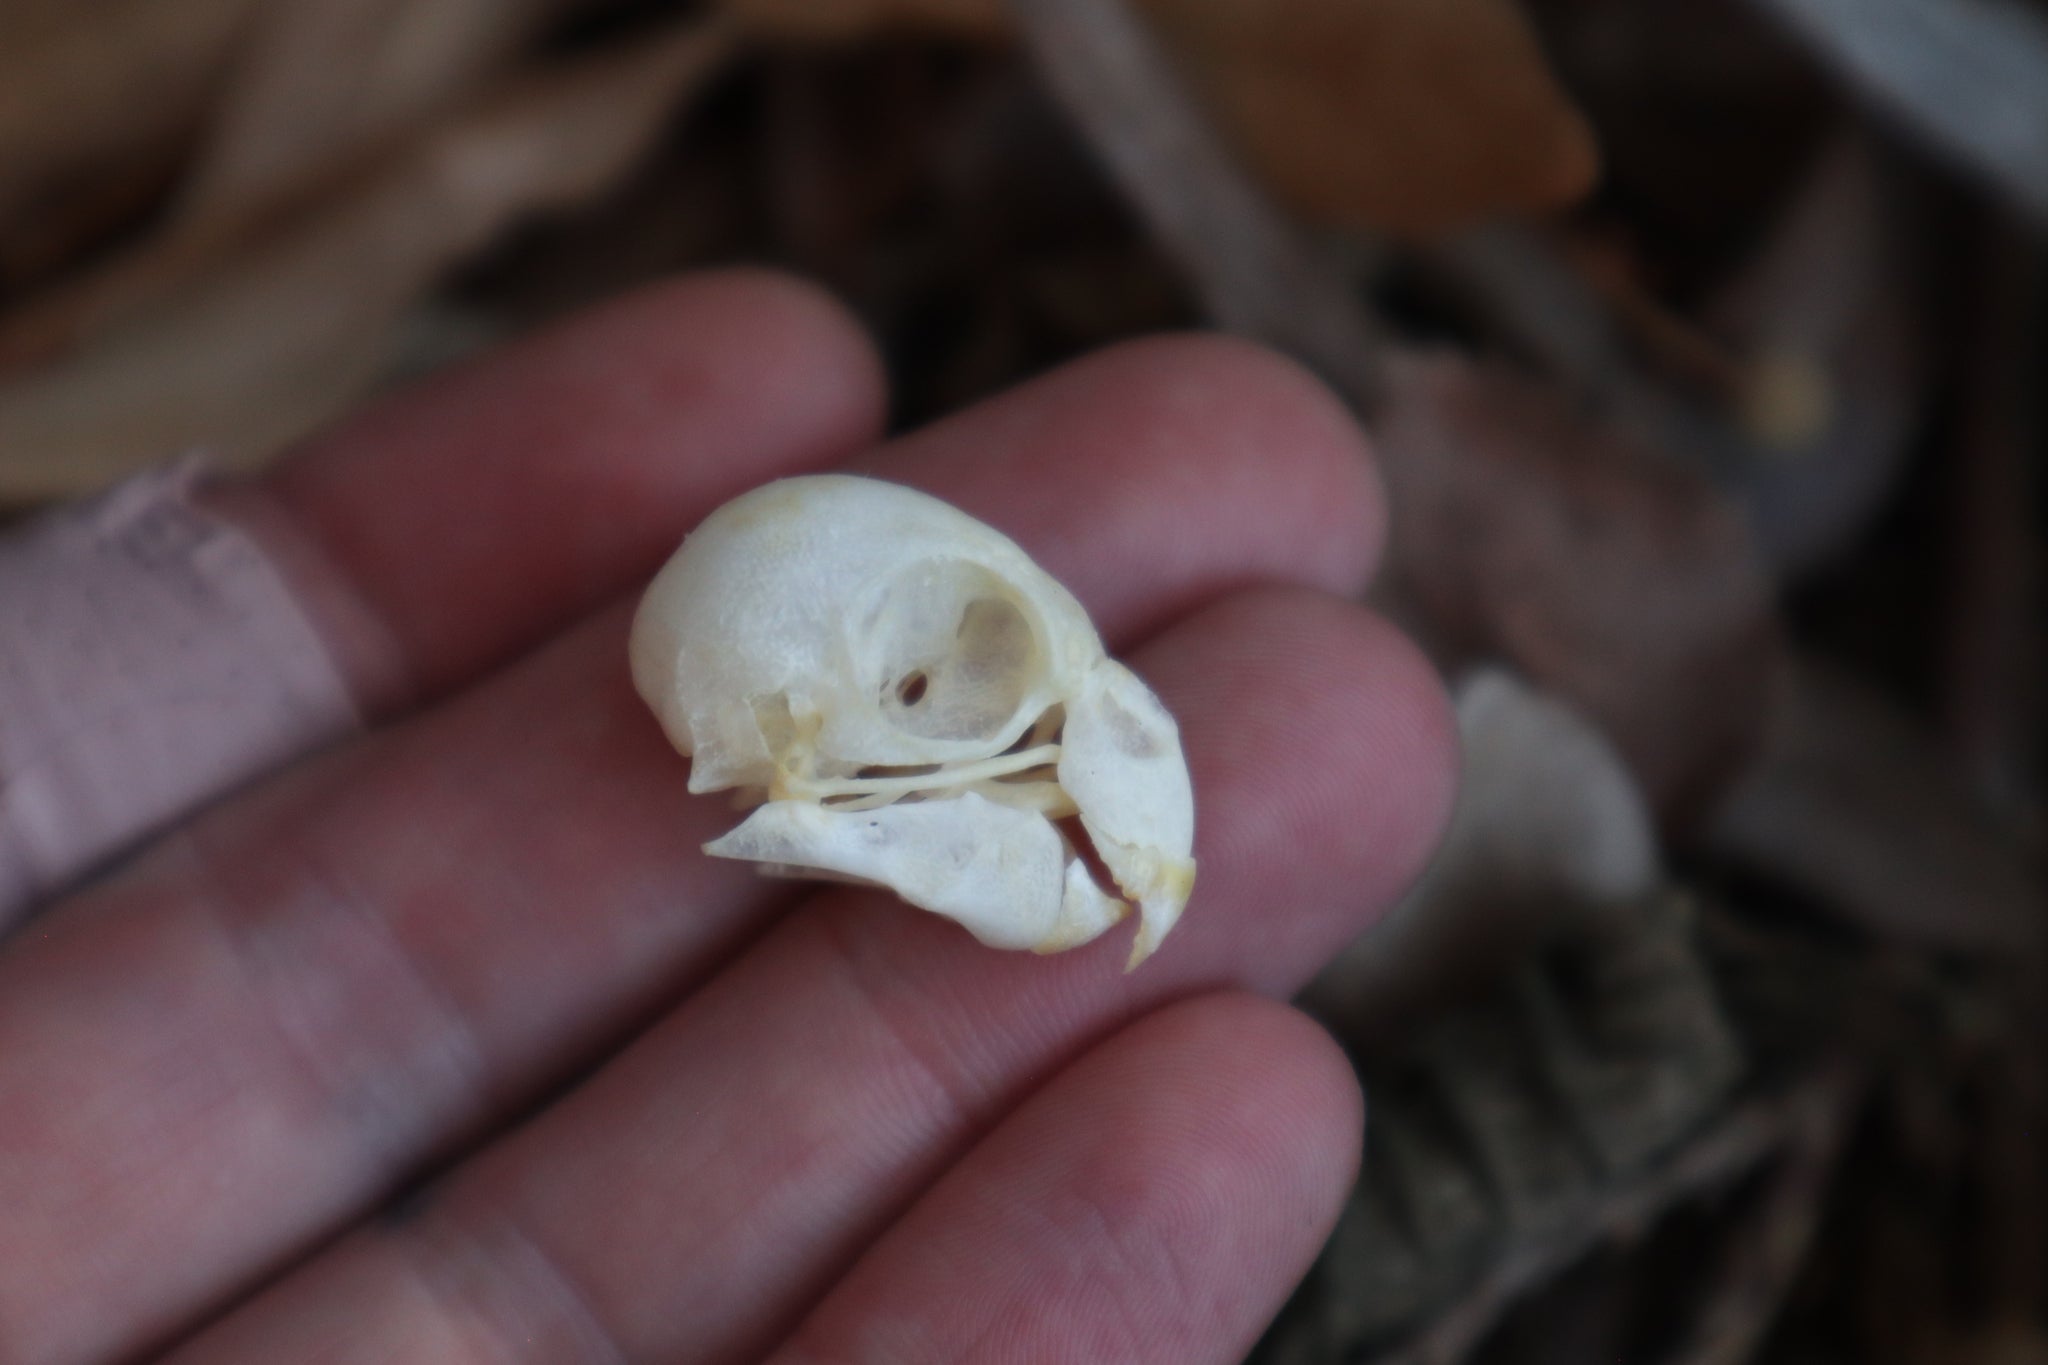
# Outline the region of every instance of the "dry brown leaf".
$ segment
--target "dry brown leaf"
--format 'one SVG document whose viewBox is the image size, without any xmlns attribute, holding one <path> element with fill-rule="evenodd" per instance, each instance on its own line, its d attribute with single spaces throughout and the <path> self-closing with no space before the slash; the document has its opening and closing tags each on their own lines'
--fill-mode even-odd
<svg viewBox="0 0 2048 1365">
<path fill-rule="evenodd" d="M 1497 216 L 1556 208 L 1584 194 L 1597 174 L 1597 152 L 1590 128 L 1556 83 L 1520 6 L 1510 0 L 1294 0 L 1252 5 L 1238 0 L 1151 0 L 1147 8 L 1172 44 L 1190 59 L 1190 76 L 1216 100 L 1229 132 L 1295 211 L 1339 226 L 1423 235 Z"/>
<path fill-rule="evenodd" d="M 205 145 L 178 197 L 178 225 L 242 217 L 322 181 L 370 149 L 466 97 L 478 79 L 500 67 L 565 0 L 270 0 L 239 55 Z"/>
<path fill-rule="evenodd" d="M 1455 653 L 1506 657 L 1538 684 L 1576 703 L 1614 739 L 1659 811 L 1668 818 L 1688 813 L 1745 763 L 1760 740 L 1778 645 L 1771 590 L 1752 540 L 1738 516 L 1705 483 L 1635 446 L 1618 430 L 1593 425 L 1548 389 L 1513 372 L 1444 357 L 1404 357 L 1391 365 L 1383 408 L 1374 426 L 1394 510 L 1393 559 L 1399 578 Z"/>
<path fill-rule="evenodd" d="M 58 364 L 19 374 L 0 388 L 0 501 L 53 497 L 99 484 L 182 447 L 205 446 L 236 462 L 256 459 L 329 417 L 357 396 L 384 365 L 393 326 L 409 303 L 445 269 L 521 216 L 574 203 L 605 187 L 641 155 L 679 99 L 721 63 L 731 45 L 722 25 L 692 25 L 504 90 L 464 111 L 332 200 L 311 207 L 259 246 L 228 262 Z"/>
<path fill-rule="evenodd" d="M 351 176 L 359 176 L 374 151 L 384 154 L 439 113 L 474 99 L 477 78 L 503 63 L 541 17 L 567 0 L 285 0 L 262 9 L 225 80 L 218 116 L 177 192 L 177 202 L 160 231 L 84 276 L 36 298 L 0 321 L 0 372 L 26 361 L 51 359 L 139 316 L 262 243 L 263 237 Z"/>
<path fill-rule="evenodd" d="M 31 15 L 0 30 L 0 241 L 11 235 L 27 212 L 49 212 L 50 201 L 92 190 L 94 182 L 130 158 L 184 145 L 196 130 L 210 92 L 224 70 L 257 0 L 101 0 L 90 13 L 34 23 Z"/>
<path fill-rule="evenodd" d="M 1229 135 L 1294 211 L 1336 226 L 1424 235 L 1497 216 L 1557 208 L 1585 193 L 1597 173 L 1597 150 L 1589 127 L 1556 82 L 1523 12 L 1512 0 L 1146 0 L 1143 8 L 1182 60 L 1191 81 L 1215 103 Z M 1001 16 L 992 0 L 725 0 L 729 10 L 764 33 L 812 40 L 853 38 L 886 28 L 927 28 L 984 35 L 999 31 Z"/>
</svg>

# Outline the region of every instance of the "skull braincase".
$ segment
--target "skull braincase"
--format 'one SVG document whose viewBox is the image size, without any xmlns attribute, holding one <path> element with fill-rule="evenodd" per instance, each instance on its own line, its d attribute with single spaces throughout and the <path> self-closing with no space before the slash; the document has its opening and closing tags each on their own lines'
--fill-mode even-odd
<svg viewBox="0 0 2048 1365">
<path fill-rule="evenodd" d="M 956 920 L 989 945 L 1053 951 L 1087 942 L 1138 905 L 1141 921 L 1130 964 L 1147 957 L 1175 922 L 1192 888 L 1193 797 L 1175 723 L 1137 676 L 1109 658 L 1080 603 L 1005 537 L 935 498 L 894 484 L 849 476 L 808 476 L 768 484 L 725 504 L 692 533 L 650 586 L 634 620 L 630 658 L 635 684 L 678 749 L 692 758 L 691 791 L 737 788 L 759 803 L 741 825 L 705 849 L 800 875 L 830 875 L 888 886 L 909 902 Z M 1115 885 L 1100 885 L 1076 841 L 1088 842 Z"/>
</svg>

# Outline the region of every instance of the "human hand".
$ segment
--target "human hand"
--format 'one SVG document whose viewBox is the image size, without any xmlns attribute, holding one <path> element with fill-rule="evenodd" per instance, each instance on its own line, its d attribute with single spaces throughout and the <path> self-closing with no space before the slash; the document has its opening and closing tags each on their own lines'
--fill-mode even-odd
<svg viewBox="0 0 2048 1365">
<path fill-rule="evenodd" d="M 0 950 L 0 1363 L 82 1365 L 169 1347 L 176 1362 L 955 1361 L 1222 1362 L 1241 1358 L 1316 1253 L 1355 1170 L 1361 1105 L 1345 1059 L 1282 1000 L 1400 893 L 1435 840 L 1451 790 L 1451 722 L 1431 671 L 1395 631 L 1347 600 L 1371 573 L 1385 519 L 1358 437 L 1335 402 L 1292 367 L 1237 342 L 1193 337 L 1140 342 L 1089 358 L 910 436 L 873 448 L 882 406 L 877 365 L 845 319 L 802 286 L 738 271 L 649 289 L 397 398 L 337 428 L 222 504 L 275 549 L 377 724 L 189 818 L 108 880 L 46 907 Z M 929 489 L 1011 536 L 1069 588 L 1179 718 L 1195 786 L 1200 885 L 1181 925 L 1154 960 L 1127 977 L 1120 933 L 1058 958 L 988 951 L 956 926 L 868 890 L 790 886 L 698 852 L 734 818 L 722 799 L 686 796 L 687 771 L 627 682 L 625 639 L 634 590 L 704 512 L 763 479 L 835 464 Z"/>
</svg>

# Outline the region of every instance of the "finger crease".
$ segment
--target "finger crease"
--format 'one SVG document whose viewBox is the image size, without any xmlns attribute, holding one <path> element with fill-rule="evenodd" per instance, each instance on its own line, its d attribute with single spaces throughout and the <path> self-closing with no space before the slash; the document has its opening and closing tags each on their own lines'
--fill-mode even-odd
<svg viewBox="0 0 2048 1365">
<path fill-rule="evenodd" d="M 992 1099 L 987 1089 L 970 1086 L 965 1070 L 941 1048 L 919 1037 L 904 1025 L 881 983 L 875 979 L 875 963 L 865 944 L 858 945 L 842 926 L 845 916 L 814 911 L 833 952 L 843 968 L 841 976 L 857 994 L 862 1008 L 893 1048 L 906 1061 L 939 1101 L 934 1126 L 943 1131 L 965 1128 L 980 1120 Z"/>
<path fill-rule="evenodd" d="M 1139 1305 L 1148 1301 L 1147 1289 L 1164 1281 L 1171 1302 L 1184 1311 L 1193 1311 L 1199 1300 L 1193 1296 L 1194 1279 L 1172 1242 L 1150 1218 L 1152 1208 L 1125 1209 L 1120 1216 L 1082 1182 L 1052 1202 L 1016 1204 L 1019 1213 L 1049 1229 L 1052 1239 L 1080 1251 L 1068 1268 L 1086 1267 L 1081 1277 L 1112 1288 L 1102 1299 L 1112 1316 L 1100 1325 L 1117 1336 L 1118 1355 L 1133 1359 L 1141 1358 L 1144 1344 L 1156 1336 L 1157 1324 L 1144 1321 Z"/>
<path fill-rule="evenodd" d="M 266 848 L 265 857 L 285 860 L 282 896 L 250 888 L 250 873 L 209 849 L 202 825 L 175 836 L 192 848 L 202 880 L 195 899 L 214 922 L 295 1071 L 307 1078 L 325 1113 L 339 1117 L 365 1156 L 382 1168 L 402 1167 L 433 1132 L 482 1106 L 488 1091 L 488 1071 L 480 1038 L 465 1010 L 412 954 L 370 897 L 348 877 L 287 838 Z"/>
<path fill-rule="evenodd" d="M 542 1244 L 513 1218 L 498 1213 L 479 1223 L 460 1214 L 433 1214 L 405 1233 L 407 1265 L 414 1279 L 457 1327 L 473 1326 L 486 1347 L 480 1358 L 496 1362 L 544 1362 L 548 1365 L 625 1365 L 629 1357 L 582 1284 Z"/>
</svg>

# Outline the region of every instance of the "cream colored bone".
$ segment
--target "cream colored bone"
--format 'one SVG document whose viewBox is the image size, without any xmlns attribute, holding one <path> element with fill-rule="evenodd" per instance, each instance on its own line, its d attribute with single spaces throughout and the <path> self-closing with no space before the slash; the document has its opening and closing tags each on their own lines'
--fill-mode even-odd
<svg viewBox="0 0 2048 1365">
<path fill-rule="evenodd" d="M 731 501 L 704 521 L 654 579 L 635 616 L 630 649 L 634 683 L 679 751 L 692 757 L 691 791 L 737 788 L 757 805 L 745 821 L 705 851 L 763 863 L 764 870 L 831 875 L 884 885 L 918 906 L 955 920 L 988 945 L 1054 952 L 1089 941 L 1138 905 L 1140 923 L 1129 965 L 1154 952 L 1185 906 L 1194 881 L 1192 792 L 1174 720 L 1135 674 L 1109 658 L 1083 608 L 1007 538 L 938 500 L 898 485 L 848 476 L 812 476 L 771 483 Z M 1115 885 L 1100 886 L 1059 820 L 1074 816 Z"/>
</svg>

